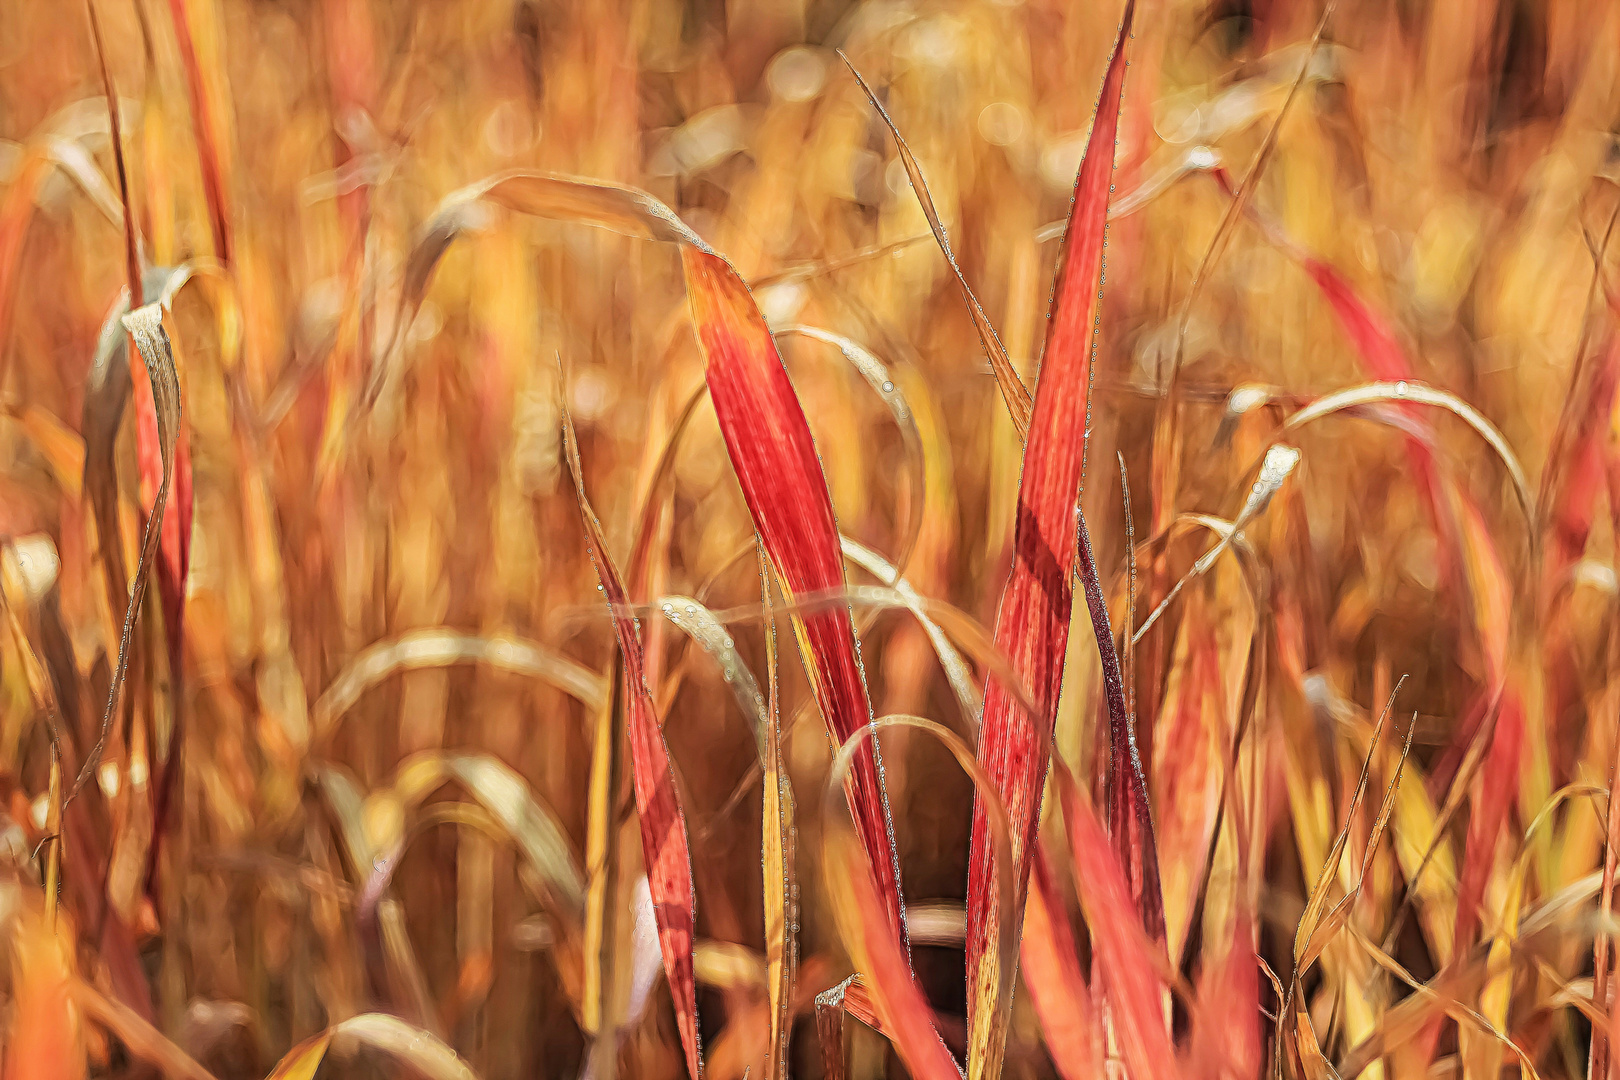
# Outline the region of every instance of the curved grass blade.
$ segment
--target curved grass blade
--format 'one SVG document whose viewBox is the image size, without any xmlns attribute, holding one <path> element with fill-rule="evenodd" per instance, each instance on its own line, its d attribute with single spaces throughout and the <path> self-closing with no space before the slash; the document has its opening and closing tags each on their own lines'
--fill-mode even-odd
<svg viewBox="0 0 1620 1080">
<path fill-rule="evenodd" d="M 1244 526 L 1264 511 L 1274 495 L 1299 463 L 1300 453 L 1296 448 L 1277 443 L 1268 449 L 1259 474 L 1243 507 L 1231 527 L 1216 544 L 1202 555 L 1188 572 L 1179 579 L 1156 608 L 1137 630 L 1131 640 L 1132 644 L 1138 643 L 1188 583 L 1208 572 Z"/>
<path fill-rule="evenodd" d="M 1332 413 L 1379 403 L 1415 403 L 1448 410 L 1468 424 L 1486 443 L 1502 462 L 1509 477 L 1533 538 L 1538 533 L 1536 503 L 1522 465 L 1498 428 L 1472 406 L 1454 394 L 1412 380 L 1396 380 L 1351 387 L 1318 398 L 1288 416 L 1282 426 L 1282 431 L 1290 431 Z"/>
<path fill-rule="evenodd" d="M 564 830 L 553 812 L 540 802 L 520 775 L 494 757 L 478 754 L 451 754 L 429 751 L 407 759 L 400 767 L 392 790 L 405 810 L 411 810 L 443 783 L 453 780 L 461 785 L 497 822 L 522 853 L 562 916 L 577 926 L 583 918 L 585 883 Z"/>
<path fill-rule="evenodd" d="M 486 203 L 544 219 L 577 222 L 632 237 L 679 244 L 692 321 L 705 365 L 705 375 L 729 455 L 756 528 L 788 597 L 833 591 L 844 587 L 835 517 L 808 424 L 765 322 L 740 275 L 664 204 L 642 191 L 601 181 L 525 172 L 508 172 L 453 193 L 420 231 L 407 263 L 396 326 L 406 326 L 417 309 L 437 262 L 459 234 L 484 223 Z M 794 611 L 794 624 L 812 691 L 831 735 L 840 743 L 873 719 L 848 606 L 840 603 L 804 616 Z M 877 747 L 863 745 L 848 783 L 871 873 L 887 903 L 890 923 L 902 943 L 906 937 L 898 867 Z M 374 401 L 397 383 L 399 363 L 388 348 L 366 398 Z"/>
<path fill-rule="evenodd" d="M 119 523 L 115 439 L 132 391 L 128 344 L 130 335 L 121 321 L 130 311 L 130 299 L 126 288 L 103 324 L 90 368 L 81 415 L 84 458 L 82 474 L 83 489 L 88 493 L 95 522 L 109 606 L 114 612 L 129 596 L 127 573 Z M 142 284 L 144 293 L 156 294 L 163 290 L 174 271 L 167 269 L 149 269 Z"/>
<path fill-rule="evenodd" d="M 847 536 L 840 536 L 841 549 L 846 558 L 859 565 L 896 593 L 904 601 L 930 641 L 965 718 L 973 730 L 977 731 L 982 713 L 981 695 L 973 680 L 971 669 L 940 626 L 929 614 L 926 601 L 899 572 L 897 568 L 882 556 Z"/>
<path fill-rule="evenodd" d="M 684 632 L 714 660 L 753 730 L 762 762 L 767 757 L 769 724 L 766 701 L 753 674 L 737 651 L 735 640 L 711 610 L 692 597 L 681 595 L 666 595 L 657 602 L 658 609 L 669 622 Z"/>
<path fill-rule="evenodd" d="M 635 794 L 649 887 L 656 916 L 659 941 L 689 1075 L 696 1080 L 703 1075 L 693 959 L 695 903 L 686 826 L 667 749 L 653 703 L 644 681 L 639 625 L 627 611 L 628 600 L 620 575 L 608 552 L 604 531 L 587 498 L 573 426 L 565 409 L 563 414 L 566 453 L 587 535 L 589 551 L 612 613 L 623 664 L 624 697 Z"/>
<path fill-rule="evenodd" d="M 293 1048 L 270 1073 L 266 1080 L 311 1080 L 332 1047 L 359 1046 L 382 1051 L 408 1065 L 427 1080 L 478 1080 L 477 1074 L 444 1042 L 431 1033 L 415 1027 L 392 1015 L 381 1013 L 365 1013 L 341 1022 Z"/>
<path fill-rule="evenodd" d="M 710 392 L 733 465 L 757 529 L 788 599 L 844 585 L 837 524 L 805 416 L 763 321 L 741 279 L 724 259 L 691 246 L 681 248 L 694 322 L 705 359 Z M 840 744 L 871 723 L 872 716 L 849 607 L 838 605 L 808 616 L 795 614 L 793 621 L 811 688 L 830 733 Z M 887 910 L 889 923 L 904 952 L 908 951 L 898 862 L 876 740 L 862 744 L 845 781 L 870 871 Z"/>
<path fill-rule="evenodd" d="M 397 672 L 473 662 L 541 679 L 575 698 L 591 710 L 600 708 L 607 698 L 601 677 L 584 666 L 533 641 L 508 635 L 478 636 L 444 628 L 425 628 L 372 644 L 360 652 L 332 682 L 311 709 L 311 720 L 317 743 L 328 741 L 341 718 L 359 701 L 366 691 Z"/>
<path fill-rule="evenodd" d="M 111 728 L 127 670 L 130 645 L 151 565 L 161 535 L 174 469 L 175 445 L 182 419 L 180 391 L 168 334 L 162 325 L 162 303 L 151 303 L 122 318 L 144 362 L 151 386 L 163 471 L 146 526 L 123 623 L 116 665 L 97 740 L 89 750 L 65 802 L 70 802 L 96 772 Z"/>
<path fill-rule="evenodd" d="M 122 211 L 118 197 L 80 141 L 84 135 L 108 132 L 108 108 L 103 98 L 82 101 L 56 114 L 56 127 L 30 140 L 0 202 L 0 345 L 9 339 L 14 296 L 22 267 L 21 258 L 39 193 L 54 168 L 69 175 L 115 227 L 123 228 Z M 93 118 L 76 115 L 92 105 L 98 111 Z M 0 356 L 0 372 L 4 372 L 4 359 Z"/>
<path fill-rule="evenodd" d="M 1008 1002 L 996 996 L 1005 979 L 991 944 L 1009 929 L 1016 939 L 1022 933 L 1023 909 L 1067 648 L 1076 553 L 1076 528 L 1089 422 L 1092 354 L 1096 341 L 1108 202 L 1125 69 L 1125 47 L 1134 10 L 1134 0 L 1127 0 L 1083 161 L 1077 173 L 1068 229 L 1061 249 L 1040 374 L 1026 440 L 1015 530 L 1013 571 L 1000 600 L 995 639 L 1033 695 L 1036 711 L 1021 715 L 999 679 L 988 679 L 978 756 L 1005 803 L 1011 824 L 1015 890 L 1013 907 L 1003 909 L 989 886 L 988 823 L 976 799 L 969 870 L 967 939 L 969 1072 L 974 1079 L 995 1075 L 1003 1054 Z M 1113 641 L 1082 520 L 1080 553 L 1087 592 L 1100 648 L 1112 653 Z M 1130 733 L 1121 688 L 1109 700 L 1117 766 Z M 1140 790 L 1140 768 L 1129 781 L 1115 768 L 1115 788 Z M 1111 685 L 1118 684 L 1116 655 Z M 1145 791 L 1138 805 L 1146 818 Z M 1151 823 L 1144 829 L 1151 849 Z"/>
</svg>

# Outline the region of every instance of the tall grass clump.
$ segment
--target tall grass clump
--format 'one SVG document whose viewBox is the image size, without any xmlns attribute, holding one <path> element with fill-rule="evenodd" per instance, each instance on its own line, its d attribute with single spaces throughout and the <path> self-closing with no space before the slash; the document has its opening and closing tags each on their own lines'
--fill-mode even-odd
<svg viewBox="0 0 1620 1080">
<path fill-rule="evenodd" d="M 1620 823 L 1620 289 L 1620 3 L 1225 0 L 598 0 L 0 0 L 0 1080 L 612 1077 L 1235 1080 L 1615 1076 L 1615 872 Z"/>
</svg>

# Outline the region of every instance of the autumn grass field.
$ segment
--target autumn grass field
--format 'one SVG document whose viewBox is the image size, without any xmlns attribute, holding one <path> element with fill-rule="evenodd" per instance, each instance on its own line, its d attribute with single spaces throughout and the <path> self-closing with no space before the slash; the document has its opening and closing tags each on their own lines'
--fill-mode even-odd
<svg viewBox="0 0 1620 1080">
<path fill-rule="evenodd" d="M 1612 1077 L 1620 739 L 1620 4 L 1607 0 L 359 0 L 0 0 L 0 1080 L 408 1077 L 1250 1080 Z"/>
</svg>

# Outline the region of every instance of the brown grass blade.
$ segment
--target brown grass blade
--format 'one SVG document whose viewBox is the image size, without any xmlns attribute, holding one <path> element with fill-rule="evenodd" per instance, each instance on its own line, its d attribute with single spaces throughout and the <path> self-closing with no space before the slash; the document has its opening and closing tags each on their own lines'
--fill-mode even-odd
<svg viewBox="0 0 1620 1080">
<path fill-rule="evenodd" d="M 623 663 L 624 701 L 631 754 L 633 785 L 639 817 L 648 881 L 657 921 L 659 942 L 690 1077 L 696 1080 L 703 1074 L 692 954 L 695 917 L 695 901 L 686 826 L 668 753 L 650 695 L 644 683 L 639 624 L 627 611 L 628 599 L 620 575 L 608 551 L 604 531 L 588 501 L 572 423 L 564 411 L 565 449 L 588 539 L 588 548 L 612 614 Z"/>
<path fill-rule="evenodd" d="M 160 302 L 142 306 L 122 319 L 136 345 L 147 371 L 153 397 L 163 471 L 146 526 L 123 624 L 116 665 L 97 740 L 87 754 L 66 800 L 70 802 L 96 772 L 113 722 L 128 665 L 130 646 L 153 557 L 160 539 L 174 469 L 175 447 L 182 419 L 180 391 L 168 334 L 163 326 L 163 310 Z"/>
<path fill-rule="evenodd" d="M 823 1058 L 825 1080 L 846 1080 L 844 1021 L 847 1013 L 846 1003 L 849 990 L 859 985 L 860 975 L 855 973 L 836 986 L 818 994 L 815 999 L 817 1034 Z M 874 1016 L 870 1026 L 881 1033 L 881 1022 Z"/>
</svg>

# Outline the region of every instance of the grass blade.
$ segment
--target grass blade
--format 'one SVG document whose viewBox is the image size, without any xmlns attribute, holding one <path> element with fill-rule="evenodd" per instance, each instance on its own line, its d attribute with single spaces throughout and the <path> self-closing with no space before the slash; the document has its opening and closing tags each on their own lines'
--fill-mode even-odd
<svg viewBox="0 0 1620 1080">
<path fill-rule="evenodd" d="M 163 470 L 146 526 L 125 614 L 115 669 L 97 740 L 91 748 L 67 797 L 69 803 L 95 774 L 113 722 L 127 670 L 132 636 L 156 547 L 161 535 L 174 470 L 175 448 L 182 417 L 180 391 L 168 334 L 162 325 L 163 311 L 161 302 L 144 306 L 123 317 L 147 370 L 152 394 Z"/>
<path fill-rule="evenodd" d="M 765 631 L 769 701 L 765 715 L 762 814 L 762 850 L 763 900 L 770 1025 L 765 1071 L 767 1080 L 784 1080 L 788 1077 L 794 983 L 798 944 L 793 928 L 797 921 L 795 802 L 791 784 L 782 760 L 776 628 L 771 606 L 773 579 L 768 559 L 762 548 L 759 552 L 762 593 L 767 615 Z"/>
<path fill-rule="evenodd" d="M 1035 697 L 1036 713 L 1020 715 L 1000 681 L 992 678 L 987 686 L 978 756 L 1006 804 L 1012 830 L 1015 900 L 1011 910 L 1001 908 L 990 884 L 987 818 L 976 800 L 969 871 L 967 948 L 970 1076 L 995 1076 L 1002 1059 L 1010 1001 L 997 995 L 1004 980 L 992 944 L 1008 927 L 1016 938 L 1022 932 L 1022 902 L 1029 875 L 1067 645 L 1074 572 L 1076 508 L 1082 481 L 1090 405 L 1089 395 L 1101 286 L 1106 216 L 1133 3 L 1127 2 L 1085 155 L 1076 177 L 1068 230 L 1063 241 L 1040 374 L 1029 426 L 1020 482 L 1013 571 L 1001 599 L 995 638 Z"/>
<path fill-rule="evenodd" d="M 875 109 L 893 135 L 901 161 L 932 232 L 956 279 L 1020 439 L 1027 440 L 1032 414 L 1032 395 L 1022 383 L 985 311 L 970 287 L 951 248 L 943 222 L 940 218 L 919 165 L 898 128 L 874 91 L 841 50 L 840 55 Z"/>
<path fill-rule="evenodd" d="M 67 921 L 58 919 L 52 926 L 48 915 L 37 911 L 24 914 L 13 931 L 11 965 L 12 999 L 10 1032 L 4 1050 L 4 1077 L 46 1080 L 80 1080 L 87 1075 L 84 1044 L 73 1005 L 73 934 Z"/>
<path fill-rule="evenodd" d="M 311 709 L 311 722 L 317 743 L 330 741 L 340 720 L 368 690 L 397 672 L 475 662 L 515 673 L 534 676 L 573 696 L 589 709 L 601 708 L 608 694 L 599 675 L 572 660 L 530 640 L 503 635 L 479 636 L 444 628 L 425 628 L 372 644 L 355 656 L 322 694 Z"/>
<path fill-rule="evenodd" d="M 945 746 L 969 774 L 983 802 L 989 846 L 993 852 L 997 898 L 1004 905 L 1011 905 L 1014 887 L 1010 850 L 1009 822 L 990 777 L 961 738 L 936 723 L 916 717 L 893 714 L 860 730 L 840 748 L 829 776 L 824 807 L 823 855 L 829 871 L 825 877 L 840 934 L 859 970 L 883 1029 L 913 1077 L 946 1080 L 962 1076 L 935 1028 L 931 1009 L 911 974 L 907 957 L 893 938 L 881 929 L 882 902 L 868 876 L 860 873 L 851 818 L 843 812 L 834 792 L 856 756 L 860 741 L 884 727 L 904 726 L 930 734 Z M 1006 925 L 996 944 L 997 1000 L 1010 999 L 1017 940 Z"/>
<path fill-rule="evenodd" d="M 1037 847 L 1032 863 L 1031 886 L 1027 900 L 1025 930 L 1021 952 L 1022 973 L 1053 1061 L 1063 1080 L 1086 1080 L 1104 1073 L 1103 1040 L 1091 993 L 1084 980 L 1068 917 L 1043 848 Z"/>
<path fill-rule="evenodd" d="M 650 695 L 644 683 L 639 625 L 627 611 L 628 599 L 618 571 L 607 550 L 605 533 L 587 498 L 573 425 L 564 411 L 566 453 L 588 539 L 588 549 L 611 610 L 623 662 L 624 697 L 635 794 L 649 887 L 656 914 L 659 940 L 689 1074 L 695 1080 L 702 1075 L 693 957 L 695 903 L 686 826 L 668 753 Z"/>
<path fill-rule="evenodd" d="M 1054 770 L 1055 787 L 1061 801 L 1073 859 L 1076 884 L 1091 933 L 1093 948 L 1122 1055 L 1133 1080 L 1177 1080 L 1181 1074 L 1163 1017 L 1161 987 L 1153 954 L 1160 949 L 1144 928 L 1124 868 L 1091 803 L 1061 761 Z"/>
<path fill-rule="evenodd" d="M 397 340 L 419 306 L 436 264 L 459 234 L 484 224 L 486 203 L 540 218 L 586 224 L 635 238 L 679 244 L 691 316 L 705 364 L 705 376 L 727 449 L 752 518 L 790 603 L 795 596 L 841 589 L 845 585 L 833 508 L 808 424 L 770 333 L 741 276 L 666 206 L 643 191 L 601 181 L 526 172 L 503 173 L 450 195 L 420 231 L 407 263 L 395 333 Z M 839 744 L 873 719 L 847 603 L 804 614 L 790 608 L 812 691 L 830 733 Z M 906 940 L 898 864 L 876 746 L 863 744 L 847 783 L 870 868 L 897 938 Z M 375 401 L 398 383 L 398 363 L 391 345 L 373 379 L 367 400 Z"/>
</svg>

